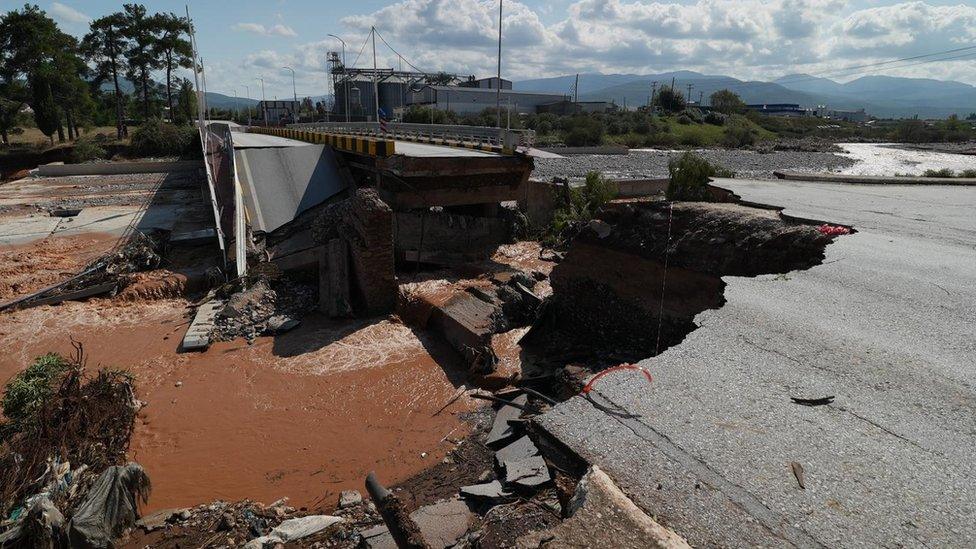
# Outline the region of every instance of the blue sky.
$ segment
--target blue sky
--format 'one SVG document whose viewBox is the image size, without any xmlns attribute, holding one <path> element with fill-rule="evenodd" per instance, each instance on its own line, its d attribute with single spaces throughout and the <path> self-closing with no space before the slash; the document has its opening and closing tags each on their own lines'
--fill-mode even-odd
<svg viewBox="0 0 976 549">
<path fill-rule="evenodd" d="M 819 73 L 840 81 L 860 75 L 835 72 L 837 68 L 976 45 L 976 5 L 972 2 L 924 0 L 906 2 L 871 0 L 656 0 L 505 0 L 503 75 L 518 79 L 584 72 L 648 73 L 684 69 L 743 78 L 769 79 L 795 72 Z M 199 46 L 208 71 L 208 90 L 243 94 L 246 83 L 252 97 L 260 97 L 259 75 L 265 77 L 265 93 L 269 98 L 291 96 L 291 77 L 282 65 L 296 68 L 298 95 L 328 94 L 325 54 L 339 47 L 328 33 L 344 37 L 351 64 L 372 24 L 406 59 L 423 69 L 482 75 L 494 73 L 497 0 L 313 0 L 209 1 L 190 2 L 190 11 L 197 27 Z M 119 10 L 122 2 L 99 0 L 37 1 L 67 31 L 80 36 L 86 31 L 88 19 Z M 898 67 L 872 73 L 959 80 L 976 85 L 976 55 L 944 62 Z M 152 11 L 184 12 L 185 2 L 156 1 L 144 3 Z M 398 64 L 397 56 L 380 44 L 377 51 L 381 66 Z M 21 7 L 24 3 L 0 0 L 0 11 Z M 369 48 L 358 64 L 372 64 Z"/>
</svg>

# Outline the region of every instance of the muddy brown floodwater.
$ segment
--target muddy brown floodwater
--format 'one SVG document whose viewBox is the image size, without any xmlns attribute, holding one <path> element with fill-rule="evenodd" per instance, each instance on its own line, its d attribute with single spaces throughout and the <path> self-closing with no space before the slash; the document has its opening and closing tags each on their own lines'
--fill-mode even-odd
<svg viewBox="0 0 976 549">
<path fill-rule="evenodd" d="M 252 346 L 240 341 L 215 344 L 206 353 L 176 353 L 186 326 L 186 301 L 172 300 L 119 303 L 107 299 L 20 311 L 0 316 L 0 382 L 4 382 L 36 356 L 52 350 L 70 352 L 70 337 L 84 344 L 90 370 L 99 366 L 128 369 L 136 376 L 138 397 L 146 403 L 138 418 L 129 456 L 146 467 L 154 486 L 146 512 L 213 501 L 248 498 L 268 503 L 286 495 L 294 507 L 332 507 L 342 489 L 361 489 L 365 475 L 373 469 L 386 484 L 394 484 L 440 461 L 453 446 L 450 440 L 464 438 L 468 427 L 458 415 L 476 405 L 465 397 L 437 416 L 433 415 L 454 393 L 464 374 L 450 348 L 385 318 L 341 324 L 313 316 L 296 329 L 276 338 L 259 338 Z"/>
<path fill-rule="evenodd" d="M 51 236 L 16 245 L 0 244 L 0 302 L 22 296 L 65 279 L 78 272 L 91 261 L 99 257 L 111 249 L 118 240 L 118 236 L 107 233 L 85 233 L 68 236 Z"/>
</svg>

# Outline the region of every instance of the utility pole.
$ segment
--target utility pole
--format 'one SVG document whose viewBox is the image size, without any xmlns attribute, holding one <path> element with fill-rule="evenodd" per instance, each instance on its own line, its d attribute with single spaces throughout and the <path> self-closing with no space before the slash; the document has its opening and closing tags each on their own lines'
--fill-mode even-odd
<svg viewBox="0 0 976 549">
<path fill-rule="evenodd" d="M 268 121 L 267 116 L 267 107 L 263 77 L 259 77 L 255 79 L 260 81 L 261 85 L 262 93 L 262 118 L 263 122 L 267 125 Z"/>
<path fill-rule="evenodd" d="M 650 105 L 649 105 L 652 109 L 653 112 L 654 101 L 656 97 L 656 92 L 658 84 L 658 82 L 653 80 L 652 85 L 652 92 L 651 96 Z"/>
<path fill-rule="evenodd" d="M 193 68 L 196 92 L 197 96 L 197 111 L 199 127 L 203 130 L 204 126 L 204 95 L 201 88 L 199 70 L 202 64 L 202 59 L 198 62 L 198 54 L 196 46 L 195 33 L 195 29 L 191 22 L 190 29 L 190 34 L 193 63 Z M 191 21 L 188 6 L 185 5 L 187 21 Z"/>
<path fill-rule="evenodd" d="M 347 124 L 350 120 L 349 107 L 349 95 L 348 78 L 345 53 L 345 49 L 346 45 L 343 39 L 336 35 L 332 34 L 328 34 L 328 36 L 333 37 L 340 41 L 341 45 L 344 82 L 345 110 L 345 116 Z"/>
<path fill-rule="evenodd" d="M 691 82 L 687 86 L 687 101 L 689 102 L 692 100 L 691 93 L 694 86 Z"/>
<path fill-rule="evenodd" d="M 379 108 L 378 97 L 377 70 L 377 66 L 375 42 L 375 27 L 371 27 L 373 58 L 373 80 L 374 102 L 374 114 L 376 123 L 379 124 Z"/>
<path fill-rule="evenodd" d="M 579 74 L 577 73 L 575 77 L 574 92 L 574 103 L 576 104 L 576 108 L 578 108 L 579 98 L 578 100 L 578 96 Z"/>
<path fill-rule="evenodd" d="M 669 102 L 669 107 L 668 105 L 669 110 L 673 110 L 674 108 L 675 88 L 675 78 L 673 75 L 670 88 L 671 94 L 671 99 Z"/>
<path fill-rule="evenodd" d="M 703 92 L 704 91 L 700 90 L 699 95 L 699 99 L 698 106 L 703 106 Z"/>
<path fill-rule="evenodd" d="M 235 88 L 236 89 L 232 89 L 234 97 L 234 108 L 235 114 L 238 118 L 240 117 L 240 113 L 237 89 Z"/>
<path fill-rule="evenodd" d="M 501 68 L 502 34 L 502 24 L 503 0 L 499 0 L 499 13 L 498 46 L 497 69 L 496 109 L 496 127 L 501 128 L 500 121 L 500 103 L 501 81 Z"/>
</svg>

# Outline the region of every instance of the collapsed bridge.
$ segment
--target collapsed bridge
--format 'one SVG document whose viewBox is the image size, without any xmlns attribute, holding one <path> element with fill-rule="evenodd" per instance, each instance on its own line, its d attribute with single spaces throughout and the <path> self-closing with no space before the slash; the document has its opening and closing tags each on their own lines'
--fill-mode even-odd
<svg viewBox="0 0 976 549">
<path fill-rule="evenodd" d="M 318 270 L 323 310 L 336 315 L 354 309 L 373 311 L 388 309 L 395 294 L 395 261 L 462 261 L 503 241 L 511 234 L 500 203 L 526 200 L 533 160 L 520 145 L 531 141 L 524 132 L 507 133 L 494 128 L 481 128 L 481 133 L 443 134 L 411 128 L 350 128 L 333 126 L 282 128 L 245 127 L 214 122 L 205 130 L 204 147 L 221 245 L 239 277 L 247 272 L 248 262 L 269 261 L 284 270 Z"/>
</svg>

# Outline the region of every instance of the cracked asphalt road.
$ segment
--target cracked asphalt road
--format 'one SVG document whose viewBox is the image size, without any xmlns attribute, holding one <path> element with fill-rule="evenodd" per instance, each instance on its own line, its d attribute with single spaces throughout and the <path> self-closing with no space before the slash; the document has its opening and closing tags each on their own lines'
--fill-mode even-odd
<svg viewBox="0 0 976 549">
<path fill-rule="evenodd" d="M 725 276 L 727 305 L 698 315 L 698 327 L 680 344 L 641 364 L 655 376 L 651 385 L 638 373 L 621 371 L 602 378 L 591 397 L 601 406 L 576 396 L 540 418 L 540 424 L 587 460 L 601 466 L 643 508 L 696 546 L 874 547 L 879 546 L 976 546 L 976 212 L 976 188 L 921 186 L 866 186 L 821 183 L 720 180 L 717 185 L 731 189 L 745 200 L 786 207 L 785 214 L 854 226 L 859 231 L 828 246 L 824 263 L 809 270 L 750 278 Z M 832 404 L 811 407 L 794 404 L 790 397 L 815 398 L 834 395 Z M 799 487 L 790 462 L 803 465 L 805 489 Z"/>
</svg>

